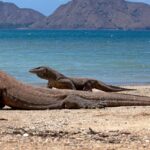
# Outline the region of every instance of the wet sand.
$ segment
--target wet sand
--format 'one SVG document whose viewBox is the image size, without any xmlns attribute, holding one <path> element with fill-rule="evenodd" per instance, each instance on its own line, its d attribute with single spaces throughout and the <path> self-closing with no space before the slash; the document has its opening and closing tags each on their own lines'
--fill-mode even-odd
<svg viewBox="0 0 150 150">
<path fill-rule="evenodd" d="M 146 150 L 150 149 L 150 107 L 120 107 L 116 108 L 111 108 L 91 110 L 56 110 L 34 111 L 0 110 L 0 149 L 3 150 L 35 150 L 33 149 L 40 150 L 92 150 L 131 150 L 141 150 L 145 149 Z M 125 86 L 128 87 L 137 89 L 136 91 L 124 92 L 127 93 L 139 95 L 150 96 L 150 86 Z"/>
</svg>

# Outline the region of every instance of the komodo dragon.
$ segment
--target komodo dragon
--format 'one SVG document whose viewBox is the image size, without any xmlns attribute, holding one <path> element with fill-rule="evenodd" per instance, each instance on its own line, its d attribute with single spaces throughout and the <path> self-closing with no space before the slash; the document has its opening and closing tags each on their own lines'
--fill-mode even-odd
<svg viewBox="0 0 150 150">
<path fill-rule="evenodd" d="M 106 85 L 106 84 L 100 81 L 94 79 L 84 78 L 77 78 L 67 77 L 64 75 L 49 67 L 41 66 L 42 67 L 35 68 L 30 70 L 29 72 L 30 72 L 37 75 L 39 77 L 43 79 L 49 80 L 48 81 L 48 88 L 50 88 L 54 87 L 60 89 L 68 89 L 79 90 L 88 91 L 92 91 L 93 88 L 98 89 L 107 92 L 117 92 L 129 90 L 133 90 L 132 89 L 128 89 L 115 86 L 110 85 Z"/>
<path fill-rule="evenodd" d="M 150 106 L 150 97 L 138 96 L 125 94 L 100 92 L 94 93 L 85 91 L 63 90 L 54 90 L 42 87 L 28 85 L 20 82 L 18 81 L 14 78 L 8 75 L 4 72 L 0 71 L 0 105 L 2 109 L 5 105 L 12 107 L 11 108 L 27 110 L 35 110 L 56 109 L 62 109 L 64 108 L 69 109 L 90 108 L 88 109 L 97 108 L 109 107 L 128 106 Z"/>
</svg>

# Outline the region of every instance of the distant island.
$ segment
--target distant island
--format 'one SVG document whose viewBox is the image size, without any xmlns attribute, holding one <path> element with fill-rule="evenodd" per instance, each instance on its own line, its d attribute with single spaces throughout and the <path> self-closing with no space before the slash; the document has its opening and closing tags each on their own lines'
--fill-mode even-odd
<svg viewBox="0 0 150 150">
<path fill-rule="evenodd" d="M 128 30 L 141 29 L 150 30 L 150 5 L 142 3 L 128 2 L 124 0 L 73 0 L 65 4 L 60 6 L 53 14 L 49 16 L 45 16 L 37 11 L 30 9 L 24 9 L 17 7 L 14 3 L 0 2 L 0 28 L 12 28 L 47 29 L 115 29 Z"/>
<path fill-rule="evenodd" d="M 44 18 L 45 20 L 45 16 L 42 14 L 34 10 L 30 9 L 22 9 L 16 6 L 15 4 L 6 2 L 1 2 L 0 0 L 0 29 L 7 28 L 28 28 L 33 24 L 36 22 L 43 21 Z"/>
</svg>

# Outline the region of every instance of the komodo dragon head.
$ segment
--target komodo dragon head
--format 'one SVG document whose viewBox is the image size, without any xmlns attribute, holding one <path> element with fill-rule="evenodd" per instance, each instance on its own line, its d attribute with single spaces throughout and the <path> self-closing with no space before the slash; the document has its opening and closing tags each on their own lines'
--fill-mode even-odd
<svg viewBox="0 0 150 150">
<path fill-rule="evenodd" d="M 55 80 L 61 77 L 64 77 L 64 75 L 49 67 L 43 66 L 39 66 L 41 67 L 34 68 L 28 71 L 31 73 L 35 74 L 39 77 L 43 79 L 50 80 Z"/>
</svg>

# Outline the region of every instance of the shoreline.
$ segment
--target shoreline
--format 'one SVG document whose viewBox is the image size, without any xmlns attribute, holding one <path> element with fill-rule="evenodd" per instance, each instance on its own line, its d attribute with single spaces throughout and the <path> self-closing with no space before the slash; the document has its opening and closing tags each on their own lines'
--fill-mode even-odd
<svg viewBox="0 0 150 150">
<path fill-rule="evenodd" d="M 150 86 L 150 82 L 146 83 L 112 83 L 105 82 L 105 83 L 110 85 L 114 85 L 117 86 L 115 85 L 120 86 Z M 37 83 L 33 82 L 35 83 L 31 82 L 24 82 L 30 84 L 31 85 L 42 86 L 46 86 L 47 83 L 40 83 L 42 82 L 39 83 L 35 82 Z"/>
<path fill-rule="evenodd" d="M 126 86 L 120 86 L 123 87 L 130 89 L 136 89 L 132 91 L 126 91 L 120 92 L 118 93 L 130 94 L 142 96 L 149 96 L 150 98 L 150 85 L 137 85 L 139 86 L 135 85 L 131 85 L 133 86 L 130 85 Z M 100 90 L 95 89 L 92 91 L 97 92 Z"/>
<path fill-rule="evenodd" d="M 142 84 L 144 85 L 118 85 L 118 86 L 130 89 L 136 89 L 132 91 L 128 91 L 118 92 L 120 93 L 131 94 L 143 96 L 149 96 L 150 98 L 150 84 L 144 84 L 146 85 Z M 35 86 L 39 86 L 46 87 L 46 84 L 29 84 Z M 95 89 L 91 90 L 94 92 L 98 92 L 101 90 Z"/>
</svg>

